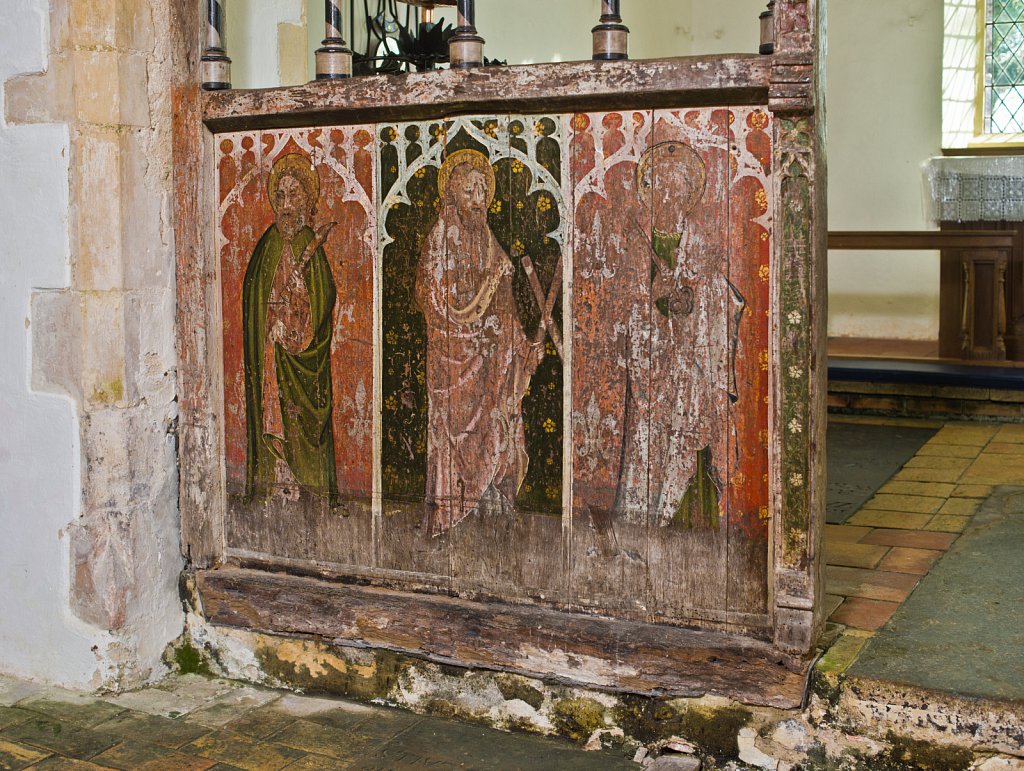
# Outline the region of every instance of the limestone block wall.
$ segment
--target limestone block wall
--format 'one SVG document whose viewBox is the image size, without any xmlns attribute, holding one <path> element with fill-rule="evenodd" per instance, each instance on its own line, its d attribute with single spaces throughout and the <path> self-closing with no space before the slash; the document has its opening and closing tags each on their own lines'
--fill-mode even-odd
<svg viewBox="0 0 1024 771">
<path fill-rule="evenodd" d="M 0 482 L 4 490 L 0 511 L 3 525 L 0 610 L 9 621 L 0 633 L 0 663 L 12 673 L 74 685 L 115 688 L 134 684 L 161 673 L 160 653 L 182 627 L 176 580 L 181 568 L 177 511 L 174 280 L 169 195 L 171 163 L 168 42 L 165 4 L 149 0 L 16 0 L 0 31 L 0 80 L 4 80 L 0 151 L 0 175 L 0 227 L 4 265 L 3 344 L 7 364 L 0 372 Z"/>
</svg>

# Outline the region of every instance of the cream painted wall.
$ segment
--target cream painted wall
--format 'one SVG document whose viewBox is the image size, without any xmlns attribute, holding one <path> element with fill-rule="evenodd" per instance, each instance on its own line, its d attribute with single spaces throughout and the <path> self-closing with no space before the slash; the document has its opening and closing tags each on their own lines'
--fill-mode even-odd
<svg viewBox="0 0 1024 771">
<path fill-rule="evenodd" d="M 829 173 L 829 226 L 831 230 L 924 230 L 933 228 L 926 215 L 923 167 L 927 160 L 941 152 L 943 4 L 937 0 L 834 0 L 829 5 L 827 122 Z M 938 253 L 883 253 L 833 252 L 829 259 L 830 335 L 937 340 L 939 271 Z"/>
</svg>

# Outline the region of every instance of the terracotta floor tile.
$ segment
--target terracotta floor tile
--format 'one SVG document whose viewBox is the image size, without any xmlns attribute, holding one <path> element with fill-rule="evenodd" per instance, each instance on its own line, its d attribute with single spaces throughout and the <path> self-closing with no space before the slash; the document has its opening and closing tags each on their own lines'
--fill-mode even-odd
<svg viewBox="0 0 1024 771">
<path fill-rule="evenodd" d="M 923 496 L 947 498 L 952 494 L 955 484 L 948 482 L 894 480 L 887 483 L 880 489 L 878 493 L 918 496 Z"/>
<path fill-rule="evenodd" d="M 953 496 L 964 498 L 987 498 L 993 494 L 993 487 L 988 485 L 966 484 L 959 484 L 954 488 Z"/>
<path fill-rule="evenodd" d="M 973 458 L 977 457 L 980 451 L 980 446 L 942 443 L 936 443 L 931 441 L 926 444 L 918 451 L 917 456 L 935 456 L 955 458 Z"/>
<path fill-rule="evenodd" d="M 982 501 L 975 498 L 950 498 L 940 509 L 938 513 L 941 515 L 962 516 L 971 516 L 975 514 L 980 506 Z"/>
<path fill-rule="evenodd" d="M 893 528 L 915 530 L 924 528 L 932 518 L 931 514 L 912 513 L 892 511 L 870 510 L 863 509 L 852 516 L 848 522 L 854 525 L 884 528 Z"/>
<path fill-rule="evenodd" d="M 945 515 L 937 515 L 925 526 L 924 530 L 954 533 L 962 533 L 971 519 L 968 517 L 964 517 Z"/>
<path fill-rule="evenodd" d="M 831 615 L 830 620 L 851 627 L 868 630 L 875 630 L 884 625 L 899 607 L 900 602 L 881 601 L 855 597 L 850 597 Z"/>
<path fill-rule="evenodd" d="M 890 546 L 944 551 L 949 549 L 959 536 L 951 533 L 929 532 L 918 530 L 890 529 L 876 529 L 862 539 L 862 543 L 869 543 Z"/>
<path fill-rule="evenodd" d="M 923 455 L 917 454 L 905 464 L 904 468 L 925 468 L 955 470 L 963 471 L 969 466 L 974 458 L 956 458 L 943 456 L 929 455 Z"/>
<path fill-rule="evenodd" d="M 894 476 L 892 480 L 899 481 L 934 482 L 941 483 L 955 483 L 963 473 L 963 469 L 955 468 L 928 468 L 906 466 Z"/>
<path fill-rule="evenodd" d="M 869 527 L 861 527 L 848 525 L 826 524 L 825 529 L 825 542 L 855 542 L 859 541 L 873 529 Z"/>
<path fill-rule="evenodd" d="M 944 552 L 938 550 L 934 550 L 900 547 L 894 547 L 882 560 L 878 566 L 880 570 L 891 572 L 906 573 L 918 575 L 925 575 Z"/>
<path fill-rule="evenodd" d="M 897 495 L 880 493 L 875 495 L 864 505 L 862 509 L 894 511 L 929 514 L 936 514 L 945 501 L 944 497 L 928 497 L 916 495 Z"/>
<path fill-rule="evenodd" d="M 959 481 L 966 483 L 998 485 L 1003 484 L 1024 484 L 1024 455 L 1001 455 L 993 454 L 980 456 L 964 473 Z"/>
<path fill-rule="evenodd" d="M 826 591 L 831 594 L 898 603 L 904 600 L 918 583 L 919 576 L 908 574 L 826 565 Z"/>
<path fill-rule="evenodd" d="M 825 550 L 825 564 L 870 569 L 875 568 L 886 554 L 889 547 L 868 544 L 844 542 L 830 543 L 826 541 Z"/>
</svg>

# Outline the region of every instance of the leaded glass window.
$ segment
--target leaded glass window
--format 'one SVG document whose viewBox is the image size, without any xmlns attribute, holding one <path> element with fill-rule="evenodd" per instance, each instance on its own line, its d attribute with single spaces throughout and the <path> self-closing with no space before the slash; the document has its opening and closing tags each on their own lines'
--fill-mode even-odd
<svg viewBox="0 0 1024 771">
<path fill-rule="evenodd" d="M 1024 133 L 1024 0 L 987 0 L 986 29 L 985 103 L 984 107 L 986 133 Z"/>
</svg>

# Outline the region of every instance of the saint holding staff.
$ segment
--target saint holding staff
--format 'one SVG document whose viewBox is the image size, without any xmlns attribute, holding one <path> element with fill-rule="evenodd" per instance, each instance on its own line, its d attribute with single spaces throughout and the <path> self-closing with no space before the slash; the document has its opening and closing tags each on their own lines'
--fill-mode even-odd
<svg viewBox="0 0 1024 771">
<path fill-rule="evenodd" d="M 314 233 L 313 226 L 320 188 L 319 176 L 309 157 L 294 151 L 277 158 L 269 174 L 267 188 L 275 220 L 258 242 L 246 271 L 243 284 L 243 314 L 247 445 L 246 497 L 250 500 L 276 490 L 295 500 L 302 489 L 336 503 L 338 498 L 332 420 L 331 349 L 336 288 L 323 246 L 334 222 Z"/>
<path fill-rule="evenodd" d="M 544 340 L 554 326 L 550 314 L 561 284 L 560 268 L 545 298 L 534 273 L 531 280 L 543 319 L 535 339 L 525 336 L 513 292 L 514 265 L 488 225 L 487 214 L 495 196 L 495 176 L 488 158 L 482 152 L 466 149 L 449 154 L 440 170 L 438 184 L 442 212 L 422 247 L 414 295 L 427 323 L 427 381 L 428 403 L 426 504 L 429 532 L 435 536 L 445 532 L 483 506 L 512 511 L 528 467 L 522 402 L 544 353 Z M 533 273 L 527 258 L 527 274 Z"/>
</svg>

